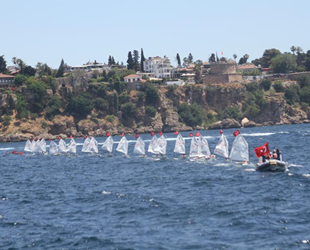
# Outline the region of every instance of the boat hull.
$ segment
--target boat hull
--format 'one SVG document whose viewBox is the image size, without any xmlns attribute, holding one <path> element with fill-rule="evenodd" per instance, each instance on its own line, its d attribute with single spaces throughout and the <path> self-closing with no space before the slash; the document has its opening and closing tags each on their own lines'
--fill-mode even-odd
<svg viewBox="0 0 310 250">
<path fill-rule="evenodd" d="M 265 162 L 261 164 L 257 164 L 257 171 L 266 172 L 285 172 L 287 169 L 287 163 L 283 161 L 275 160 L 271 160 L 266 162 Z"/>
</svg>

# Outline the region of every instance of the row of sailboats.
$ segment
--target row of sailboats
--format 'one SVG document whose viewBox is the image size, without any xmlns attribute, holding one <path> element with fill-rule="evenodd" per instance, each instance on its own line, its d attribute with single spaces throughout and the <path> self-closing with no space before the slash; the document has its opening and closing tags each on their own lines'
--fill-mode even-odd
<svg viewBox="0 0 310 250">
<path fill-rule="evenodd" d="M 214 150 L 214 154 L 234 161 L 249 162 L 249 157 L 248 144 L 242 135 L 241 136 L 239 129 L 234 132 L 235 139 L 229 154 L 229 143 L 222 131 L 220 131 L 221 136 Z M 194 137 L 191 132 L 192 137 L 190 146 L 189 157 L 194 158 L 204 158 L 208 159 L 214 157 L 211 153 L 207 139 L 197 132 Z M 77 144 L 71 136 L 68 145 L 60 136 L 58 146 L 55 141 L 50 141 L 49 154 L 54 155 L 65 153 L 71 153 L 76 154 L 76 148 Z M 167 141 L 163 134 L 160 132 L 158 138 L 153 131 L 152 134 L 151 132 L 152 138 L 147 148 L 147 152 L 157 155 L 166 155 L 167 145 Z M 27 141 L 25 147 L 25 151 L 36 153 L 39 152 L 43 153 L 47 152 L 45 139 L 29 141 Z M 99 153 L 98 143 L 94 137 L 86 137 L 85 135 L 82 152 Z M 174 152 L 183 156 L 186 156 L 186 147 L 185 140 L 181 134 L 177 132 L 174 132 L 177 136 L 174 148 Z M 136 135 L 137 140 L 136 140 L 133 153 L 143 156 L 146 156 L 146 149 L 144 140 L 138 135 Z M 117 146 L 116 151 L 128 156 L 128 141 L 122 132 L 121 137 L 122 137 Z M 103 144 L 102 149 L 112 154 L 113 150 L 114 141 L 111 135 L 108 132 L 108 137 Z"/>
</svg>

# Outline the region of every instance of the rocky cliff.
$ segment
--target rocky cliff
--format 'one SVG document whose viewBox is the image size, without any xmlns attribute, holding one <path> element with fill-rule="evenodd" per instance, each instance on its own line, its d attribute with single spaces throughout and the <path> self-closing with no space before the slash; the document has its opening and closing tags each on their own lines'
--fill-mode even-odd
<svg viewBox="0 0 310 250">
<path fill-rule="evenodd" d="M 296 107 L 288 105 L 282 96 L 278 96 L 266 97 L 266 103 L 260 114 L 249 119 L 238 120 L 230 119 L 225 119 L 214 123 L 209 126 L 194 128 L 186 125 L 180 122 L 177 107 L 184 102 L 190 104 L 197 103 L 204 109 L 205 113 L 211 113 L 215 114 L 219 111 L 232 106 L 237 107 L 242 110 L 244 98 L 246 97 L 247 93 L 245 86 L 240 84 L 231 84 L 227 85 L 197 85 L 178 87 L 159 87 L 159 103 L 155 117 L 148 117 L 145 113 L 145 106 L 138 105 L 133 93 L 130 94 L 131 101 L 137 106 L 137 110 L 136 119 L 132 119 L 129 123 L 124 122 L 122 118 L 122 114 L 110 121 L 103 119 L 92 119 L 91 114 L 85 119 L 77 119 L 72 116 L 68 116 L 64 114 L 55 116 L 52 120 L 45 119 L 43 115 L 35 118 L 26 120 L 24 119 L 20 120 L 15 117 L 15 112 L 11 116 L 11 120 L 9 125 L 0 124 L 1 135 L 0 136 L 0 141 L 18 141 L 36 137 L 48 139 L 49 138 L 56 138 L 60 135 L 61 137 L 66 138 L 72 135 L 76 137 L 80 137 L 85 134 L 96 136 L 103 136 L 108 132 L 115 134 L 122 132 L 129 134 L 136 133 L 147 133 L 152 131 L 159 132 L 159 131 L 168 132 L 177 130 L 182 131 L 197 129 L 212 129 L 256 126 L 289 124 L 309 122 L 308 120 L 309 114 Z M 0 97 L 0 106 L 7 105 L 8 94 L 2 94 Z M 13 94 L 11 99 L 16 101 L 16 96 Z"/>
</svg>

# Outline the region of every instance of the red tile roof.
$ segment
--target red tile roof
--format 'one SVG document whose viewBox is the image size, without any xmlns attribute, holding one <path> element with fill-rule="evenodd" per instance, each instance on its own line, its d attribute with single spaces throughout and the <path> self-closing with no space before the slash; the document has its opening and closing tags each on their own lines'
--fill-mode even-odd
<svg viewBox="0 0 310 250">
<path fill-rule="evenodd" d="M 11 75 L 7 75 L 2 73 L 0 73 L 0 78 L 7 78 L 14 79 L 15 77 Z"/>
<path fill-rule="evenodd" d="M 136 74 L 131 74 L 123 78 L 125 79 L 126 77 L 126 79 L 129 78 L 141 78 L 141 76 Z"/>
</svg>

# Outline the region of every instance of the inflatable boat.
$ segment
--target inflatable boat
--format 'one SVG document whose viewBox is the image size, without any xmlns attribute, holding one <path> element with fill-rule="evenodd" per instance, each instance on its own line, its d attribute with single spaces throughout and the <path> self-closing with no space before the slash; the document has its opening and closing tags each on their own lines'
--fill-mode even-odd
<svg viewBox="0 0 310 250">
<path fill-rule="evenodd" d="M 257 168 L 255 168 L 259 171 L 266 172 L 266 171 L 275 172 L 285 172 L 287 169 L 287 164 L 286 162 L 274 159 L 270 160 L 267 160 L 267 161 L 260 164 L 260 163 L 257 164 Z"/>
</svg>

